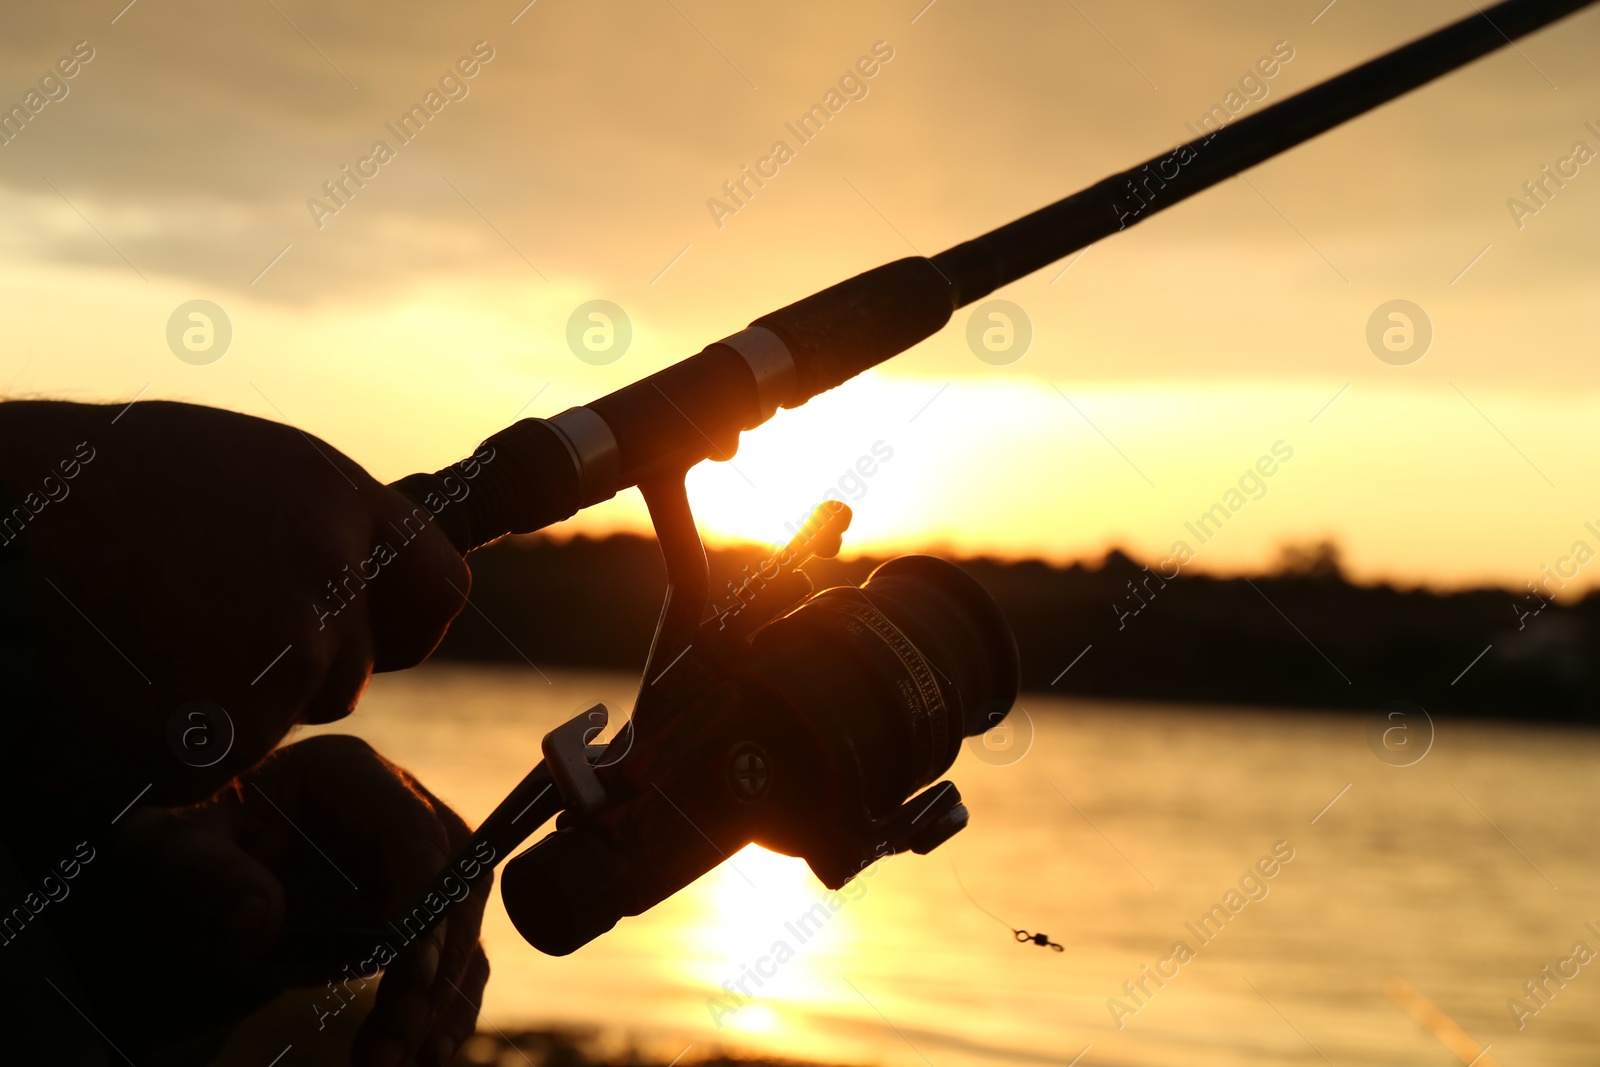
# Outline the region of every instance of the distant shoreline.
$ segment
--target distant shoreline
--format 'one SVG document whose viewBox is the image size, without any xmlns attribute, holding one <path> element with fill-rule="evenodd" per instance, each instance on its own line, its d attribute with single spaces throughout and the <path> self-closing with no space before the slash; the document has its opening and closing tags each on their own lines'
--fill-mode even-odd
<svg viewBox="0 0 1600 1067">
<path fill-rule="evenodd" d="M 1014 627 L 1022 654 L 1024 690 L 1059 695 L 1183 703 L 1311 708 L 1376 708 L 1390 701 L 1410 701 L 1436 713 L 1530 721 L 1600 723 L 1600 591 L 1568 605 L 1492 587 L 1446 592 L 1352 583 L 1344 576 L 1333 545 L 1286 550 L 1281 568 L 1269 574 L 1230 577 L 1163 571 L 1114 550 L 1092 565 L 1055 566 L 1036 560 L 954 559 L 994 595 Z M 509 539 L 473 554 L 473 606 L 460 615 L 435 656 L 443 660 L 522 663 L 630 671 L 641 670 L 660 607 L 664 577 L 654 539 L 633 535 Z M 806 567 L 818 587 L 862 581 L 882 559 L 815 560 Z M 762 558 L 763 548 L 709 548 L 714 591 Z"/>
</svg>

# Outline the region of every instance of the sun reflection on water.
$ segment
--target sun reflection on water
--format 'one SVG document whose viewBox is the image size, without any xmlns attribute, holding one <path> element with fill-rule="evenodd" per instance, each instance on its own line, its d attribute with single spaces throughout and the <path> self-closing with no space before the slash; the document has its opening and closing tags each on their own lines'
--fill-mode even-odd
<svg viewBox="0 0 1600 1067">
<path fill-rule="evenodd" d="M 851 906 L 868 892 L 872 868 L 841 892 L 830 892 L 819 884 L 803 861 L 750 845 L 702 879 L 688 892 L 695 951 L 684 955 L 682 979 L 704 991 L 711 1017 L 723 1029 L 769 1037 L 804 1037 L 798 1024 L 807 1016 L 840 1000 L 837 976 L 843 963 L 860 950 L 862 935 Z"/>
<path fill-rule="evenodd" d="M 805 1062 L 912 1067 L 1061 1067 L 1092 1042 L 1089 1060 L 1166 1067 L 1233 1067 L 1244 1059 L 1283 1062 L 1308 1051 L 1259 995 L 1264 992 L 1338 1062 L 1427 1062 L 1438 1042 L 1381 993 L 1394 973 L 1452 1005 L 1454 1018 L 1484 1041 L 1515 1040 L 1528 1062 L 1573 1067 L 1594 1065 L 1594 1011 L 1511 1034 L 1490 975 L 1530 937 L 1555 944 L 1570 934 L 1570 909 L 1530 896 L 1514 930 L 1500 920 L 1534 873 L 1509 866 L 1502 838 L 1462 835 L 1463 819 L 1480 819 L 1440 777 L 1394 776 L 1360 744 L 1359 722 L 1347 716 L 1067 702 L 1032 697 L 1029 706 L 1039 734 L 1027 758 L 1005 768 L 963 756 L 953 770 L 975 824 L 931 857 L 903 856 L 869 869 L 835 898 L 797 860 L 748 847 L 687 888 L 567 957 L 544 957 L 520 939 L 496 897 L 488 911 L 484 938 L 496 971 L 485 998 L 484 1029 L 579 1025 L 660 1043 L 659 1057 L 762 1056 Z M 486 811 L 525 771 L 530 742 L 589 696 L 627 690 L 634 679 L 553 671 L 549 682 L 530 672 L 443 667 L 379 677 L 356 725 L 372 743 L 465 811 Z M 1574 884 L 1600 885 L 1579 818 L 1555 819 L 1541 802 L 1553 788 L 1580 814 L 1600 808 L 1600 740 L 1575 732 L 1459 723 L 1452 745 L 1463 775 L 1506 784 L 1497 796 L 1535 856 L 1560 856 Z M 1238 876 L 1239 865 L 1288 832 L 1304 853 L 1261 903 L 1118 1030 L 1106 1005 Z M 1060 954 L 1014 942 L 1010 923 L 1048 931 L 1068 947 Z M 749 976 L 780 940 L 794 951 L 759 984 Z M 1356 780 L 1350 794 L 1312 828 L 1308 823 L 1341 783 Z M 1462 870 L 1485 882 L 1482 894 L 1456 891 Z M 789 927 L 816 910 L 803 942 Z M 1093 823 L 1065 804 L 1058 784 Z"/>
</svg>

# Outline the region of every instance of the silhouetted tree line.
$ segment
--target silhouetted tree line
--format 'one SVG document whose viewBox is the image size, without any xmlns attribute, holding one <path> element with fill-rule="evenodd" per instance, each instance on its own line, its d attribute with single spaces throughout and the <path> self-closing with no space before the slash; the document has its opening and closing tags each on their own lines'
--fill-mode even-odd
<svg viewBox="0 0 1600 1067">
<path fill-rule="evenodd" d="M 1116 550 L 1092 565 L 1053 566 L 1037 560 L 968 559 L 959 561 L 999 602 L 1014 627 L 1021 651 L 1025 690 L 1058 694 L 1199 703 L 1375 708 L 1394 700 L 1412 701 L 1431 712 L 1592 721 L 1600 701 L 1600 675 L 1592 668 L 1600 641 L 1600 594 L 1528 615 L 1532 597 L 1492 588 L 1447 593 L 1352 583 L 1345 577 L 1333 544 L 1286 547 L 1274 572 L 1246 578 L 1179 573 L 1170 578 Z M 641 670 L 659 611 L 664 574 L 654 540 L 621 535 L 602 539 L 509 539 L 472 555 L 473 605 L 463 610 L 437 655 L 448 659 Z M 806 568 L 818 587 L 863 581 L 880 559 L 815 560 Z M 710 551 L 714 590 L 761 560 L 762 549 L 751 547 Z"/>
</svg>

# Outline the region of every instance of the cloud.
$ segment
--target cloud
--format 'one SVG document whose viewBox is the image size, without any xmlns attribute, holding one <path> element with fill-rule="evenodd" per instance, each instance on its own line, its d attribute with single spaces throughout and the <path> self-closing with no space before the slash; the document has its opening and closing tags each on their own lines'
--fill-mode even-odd
<svg viewBox="0 0 1600 1067">
<path fill-rule="evenodd" d="M 512 25 L 517 4 L 398 4 L 353 9 L 264 0 L 221 8 L 206 3 L 137 4 L 112 24 L 100 5 L 29 5 L 15 12 L 0 54 L 10 72 L 42 71 L 80 39 L 97 51 L 63 99 L 0 153 L 0 188 L 31 218 L 12 227 L 31 254 L 76 263 L 99 254 L 80 222 L 45 208 L 48 176 L 141 268 L 243 287 L 285 243 L 298 245 L 265 291 L 281 299 L 306 301 L 401 287 L 427 273 L 514 269 L 522 256 L 552 271 L 586 275 L 628 270 L 648 279 L 682 244 L 715 239 L 703 203 L 877 39 L 891 40 L 899 59 L 797 171 L 810 171 L 759 206 L 768 243 L 817 247 L 859 224 L 848 196 L 819 211 L 817 191 L 847 172 L 906 236 L 928 253 L 1171 145 L 1278 40 L 1290 40 L 1297 56 L 1271 86 L 1270 100 L 1460 13 L 1451 4 L 1425 4 L 1401 13 L 1333 10 L 1315 25 L 1263 3 L 1222 20 L 1216 8 L 1170 2 L 1158 21 L 1103 7 L 1080 13 L 1046 2 L 996 9 L 946 4 L 910 21 L 840 3 L 757 10 L 738 5 L 535 4 Z M 1523 49 L 1574 92 L 1557 95 L 1519 55 L 1508 52 L 1406 102 L 1399 141 L 1378 141 L 1374 116 L 1360 135 L 1300 150 L 1318 162 L 1284 194 L 1302 224 L 1415 237 L 1503 207 L 1437 167 L 1530 173 L 1577 134 L 1581 91 L 1597 81 L 1578 36 L 1545 35 Z M 357 160 L 480 39 L 496 53 L 469 87 L 321 232 L 314 227 L 305 202 Z M 1390 185 L 1406 211 L 1337 217 L 1350 184 Z M 745 269 L 723 255 L 714 279 Z M 13 80 L 2 91 L 20 96 L 28 83 Z M 1221 224 L 1199 239 L 1226 239 Z"/>
<path fill-rule="evenodd" d="M 936 5 L 921 15 L 834 2 L 789 9 L 730 4 L 401 4 L 332 9 L 299 0 L 250 0 L 238 5 L 139 3 L 112 18 L 98 4 L 25 5 L 0 43 L 0 100 L 19 98 L 78 40 L 91 40 L 96 55 L 20 137 L 0 150 L 0 231 L 12 270 L 58 265 L 147 277 L 289 307 L 399 304 L 479 278 L 482 293 L 580 291 L 618 301 L 671 336 L 710 340 L 779 305 L 889 258 L 937 251 L 1170 147 L 1283 41 L 1293 48 L 1257 109 L 1461 14 L 1443 1 L 1380 11 L 1340 4 L 1319 18 L 1264 2 L 1226 8 L 1167 0 L 1159 15 L 1107 5 Z M 1586 172 L 1519 233 L 1504 201 L 1581 136 L 1600 77 L 1570 25 L 1507 50 L 1102 243 L 1055 286 L 1056 267 L 1016 286 L 1042 337 L 1035 359 L 1086 377 L 1191 374 L 1196 366 L 1247 377 L 1346 374 L 1365 315 L 1380 301 L 1402 295 L 1431 309 L 1459 359 L 1491 372 L 1511 366 L 1485 339 L 1510 343 L 1529 317 L 1547 352 L 1572 352 L 1584 326 L 1572 295 L 1600 281 L 1589 246 L 1600 211 L 1600 176 Z M 881 40 L 896 56 L 773 183 L 718 229 L 704 206 Z M 408 144 L 390 130 L 482 41 L 494 55 Z M 319 221 L 308 206 L 383 140 L 395 155 Z M 921 369 L 973 371 L 955 334 L 923 345 Z M 1463 286 L 1449 281 L 1490 244 Z"/>
</svg>

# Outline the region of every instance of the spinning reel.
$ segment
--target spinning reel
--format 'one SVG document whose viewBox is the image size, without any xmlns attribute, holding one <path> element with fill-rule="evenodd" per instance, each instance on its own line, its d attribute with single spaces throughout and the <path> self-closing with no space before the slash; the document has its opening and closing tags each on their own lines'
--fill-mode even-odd
<svg viewBox="0 0 1600 1067">
<path fill-rule="evenodd" d="M 408 932 L 433 926 L 470 872 L 489 869 L 559 811 L 555 830 L 507 863 L 501 876 L 504 906 L 523 938 L 545 953 L 562 956 L 660 902 L 751 842 L 805 859 L 822 884 L 837 890 L 877 858 L 904 851 L 925 854 L 966 826 L 969 815 L 953 782 L 937 780 L 953 764 L 964 738 L 991 729 L 1011 709 L 1019 684 L 1018 651 L 1010 628 L 994 601 L 970 575 L 931 556 L 902 556 L 877 567 L 864 584 L 814 591 L 803 565 L 836 555 L 852 513 L 841 501 L 822 504 L 790 543 L 715 599 L 710 596 L 707 561 L 680 476 L 642 485 L 668 570 L 666 598 L 631 719 L 608 745 L 592 744 L 608 724 L 608 709 L 598 704 L 545 736 L 542 763 L 493 811 L 430 895 L 405 923 Z"/>
</svg>

